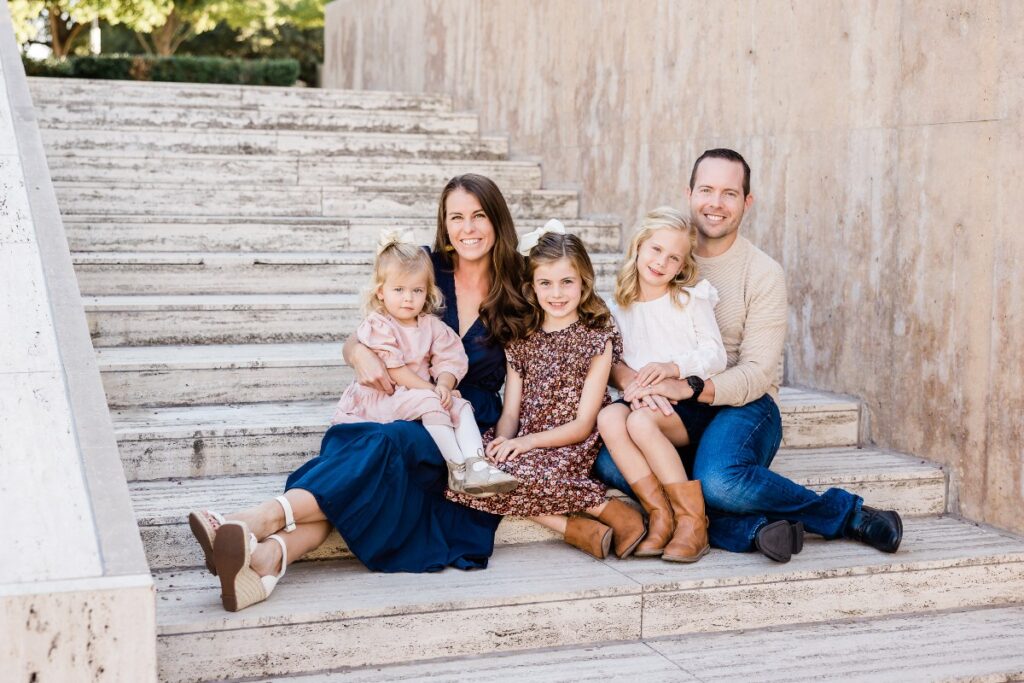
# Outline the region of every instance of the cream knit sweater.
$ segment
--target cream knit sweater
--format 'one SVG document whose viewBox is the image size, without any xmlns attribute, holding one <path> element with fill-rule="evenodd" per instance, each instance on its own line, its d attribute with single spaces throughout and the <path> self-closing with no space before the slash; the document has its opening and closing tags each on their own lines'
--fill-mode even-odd
<svg viewBox="0 0 1024 683">
<path fill-rule="evenodd" d="M 719 293 L 720 301 L 714 310 L 727 354 L 727 370 L 712 377 L 715 388 L 714 405 L 745 405 L 768 393 L 777 401 L 782 356 L 787 323 L 787 301 L 784 271 L 778 263 L 743 237 L 738 235 L 736 242 L 723 255 L 707 258 L 695 256 L 700 276 L 709 280 Z"/>
</svg>

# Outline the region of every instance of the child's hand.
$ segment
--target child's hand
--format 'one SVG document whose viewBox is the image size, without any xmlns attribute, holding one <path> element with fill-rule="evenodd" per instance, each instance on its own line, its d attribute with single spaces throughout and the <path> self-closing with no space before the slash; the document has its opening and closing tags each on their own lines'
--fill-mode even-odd
<svg viewBox="0 0 1024 683">
<path fill-rule="evenodd" d="M 533 449 L 529 436 L 510 439 L 503 437 L 497 437 L 488 445 L 487 452 L 495 462 L 504 462 L 508 460 L 513 460 Z"/>
<path fill-rule="evenodd" d="M 452 390 L 446 386 L 440 384 L 434 386 L 434 391 L 439 397 L 442 407 L 446 410 L 450 410 L 452 403 Z"/>
<path fill-rule="evenodd" d="M 648 386 L 659 382 L 666 379 L 679 377 L 679 371 L 678 366 L 674 363 L 655 363 L 649 363 L 640 369 L 633 381 L 641 386 Z"/>
</svg>

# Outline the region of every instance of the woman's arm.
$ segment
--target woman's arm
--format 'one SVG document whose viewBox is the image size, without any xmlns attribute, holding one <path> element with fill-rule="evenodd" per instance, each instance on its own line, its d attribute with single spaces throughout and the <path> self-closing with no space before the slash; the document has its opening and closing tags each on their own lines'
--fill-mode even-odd
<svg viewBox="0 0 1024 683">
<path fill-rule="evenodd" d="M 392 378 L 380 357 L 359 341 L 355 333 L 348 337 L 343 346 L 343 357 L 348 365 L 354 369 L 358 383 L 369 388 L 374 388 L 389 395 L 393 394 L 395 385 Z"/>
<path fill-rule="evenodd" d="M 496 449 L 496 458 L 499 462 L 508 459 L 514 459 L 527 452 L 539 448 L 553 448 L 578 443 L 584 440 L 593 432 L 598 414 L 603 403 L 612 364 L 612 342 L 608 341 L 604 353 L 593 358 L 585 380 L 576 416 L 573 420 L 553 429 L 508 440 Z"/>
</svg>

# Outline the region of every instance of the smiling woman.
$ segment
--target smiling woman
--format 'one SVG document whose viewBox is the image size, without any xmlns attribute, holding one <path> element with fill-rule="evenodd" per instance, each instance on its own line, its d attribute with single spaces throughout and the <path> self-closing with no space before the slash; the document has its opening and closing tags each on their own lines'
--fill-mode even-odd
<svg viewBox="0 0 1024 683">
<path fill-rule="evenodd" d="M 189 524 L 207 556 L 207 566 L 220 577 L 225 609 L 236 610 L 265 599 L 288 564 L 322 544 L 334 526 L 355 556 L 373 571 L 438 571 L 448 566 L 467 569 L 486 567 L 499 517 L 445 500 L 449 468 L 423 423 L 401 420 L 384 424 L 369 422 L 337 424 L 326 432 L 318 455 L 289 476 L 284 495 L 225 518 L 210 511 L 193 511 Z M 523 266 L 512 219 L 503 196 L 491 180 L 472 174 L 452 178 L 441 193 L 434 249 L 428 258 L 445 304 L 436 321 L 468 361 L 457 391 L 469 405 L 481 430 L 494 425 L 502 411 L 498 391 L 506 379 L 504 343 L 523 331 L 527 306 L 521 293 Z M 397 385 L 380 356 L 354 336 L 346 342 L 344 352 L 360 386 L 392 396 Z M 435 390 L 440 400 L 460 398 L 443 372 L 436 377 Z M 400 314 L 410 296 L 395 292 L 393 302 Z M 387 310 L 392 295 L 379 288 L 381 307 Z M 423 289 L 430 290 L 430 277 Z"/>
</svg>

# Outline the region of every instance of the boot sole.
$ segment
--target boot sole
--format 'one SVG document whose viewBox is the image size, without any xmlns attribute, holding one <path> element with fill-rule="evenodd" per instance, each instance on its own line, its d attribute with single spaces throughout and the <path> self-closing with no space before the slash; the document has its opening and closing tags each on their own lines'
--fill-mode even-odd
<svg viewBox="0 0 1024 683">
<path fill-rule="evenodd" d="M 239 610 L 238 601 L 235 588 L 237 577 L 245 566 L 246 554 L 246 540 L 247 530 L 242 525 L 234 524 L 221 526 L 214 549 L 214 560 L 219 570 L 219 577 L 221 585 L 221 595 L 224 608 L 228 611 L 234 612 Z"/>
<path fill-rule="evenodd" d="M 661 555 L 662 559 L 666 561 L 680 563 L 692 563 L 697 561 L 710 552 L 710 545 L 706 545 L 696 556 L 679 556 L 664 554 Z"/>
<path fill-rule="evenodd" d="M 637 547 L 643 540 L 647 534 L 646 528 L 643 533 L 621 554 L 615 554 L 620 559 L 626 559 L 632 555 L 633 555 Z"/>
<path fill-rule="evenodd" d="M 636 551 L 633 556 L 638 558 L 649 557 L 661 557 L 663 554 L 663 549 L 658 549 L 656 550 L 652 550 Z"/>
</svg>

